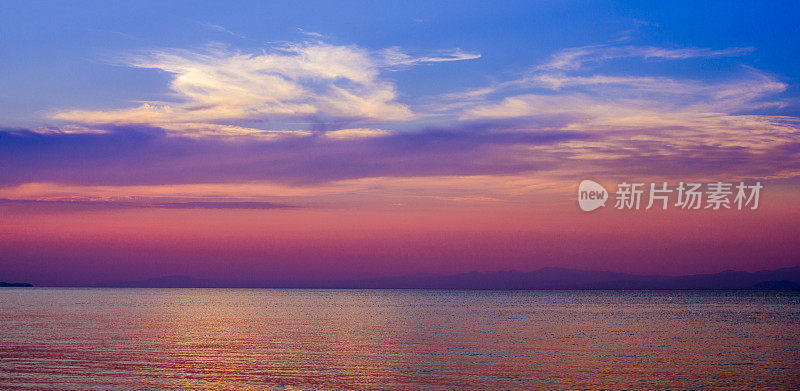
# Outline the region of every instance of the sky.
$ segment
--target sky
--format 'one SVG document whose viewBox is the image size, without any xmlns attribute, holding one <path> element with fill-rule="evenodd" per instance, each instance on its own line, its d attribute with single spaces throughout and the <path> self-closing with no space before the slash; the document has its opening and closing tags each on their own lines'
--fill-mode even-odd
<svg viewBox="0 0 800 391">
<path fill-rule="evenodd" d="M 296 2 L 5 1 L 0 4 L 0 280 L 49 285 L 74 285 L 133 280 L 177 274 L 234 281 L 345 279 L 424 273 L 446 274 L 555 267 L 673 275 L 800 266 L 800 66 L 799 4 L 792 2 L 537 2 Z M 707 197 L 710 183 L 732 183 L 729 208 L 691 210 L 675 205 L 681 183 L 701 183 Z M 641 209 L 615 208 L 621 183 L 664 184 L 671 190 L 667 209 L 645 208 L 650 192 L 645 191 Z M 578 184 L 586 178 L 598 182 L 610 195 L 605 207 L 589 212 L 579 209 Z M 735 206 L 736 184 L 761 185 L 757 208 Z"/>
</svg>

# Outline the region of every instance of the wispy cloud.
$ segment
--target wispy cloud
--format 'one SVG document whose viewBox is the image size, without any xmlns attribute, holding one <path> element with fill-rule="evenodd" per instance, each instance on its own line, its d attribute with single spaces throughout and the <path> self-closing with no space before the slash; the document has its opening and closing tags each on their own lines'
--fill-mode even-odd
<svg viewBox="0 0 800 391">
<path fill-rule="evenodd" d="M 528 156 L 525 151 L 532 145 L 555 143 L 587 136 L 559 130 L 573 119 L 554 116 L 544 116 L 538 119 L 524 118 L 524 125 L 553 131 L 521 131 L 521 121 L 495 120 L 484 122 L 461 122 L 448 128 L 426 128 L 411 132 L 395 132 L 384 135 L 378 130 L 368 130 L 380 137 L 365 137 L 362 131 L 353 130 L 331 137 L 307 137 L 265 141 L 250 138 L 245 142 L 220 142 L 215 139 L 171 137 L 161 129 L 129 126 L 114 128 L 107 134 L 74 134 L 70 135 L 40 134 L 21 130 L 0 132 L 0 164 L 9 169 L 0 172 L 0 185 L 29 182 L 59 182 L 93 184 L 153 184 L 269 180 L 286 183 L 316 183 L 337 180 L 381 176 L 478 175 L 496 173 L 512 173 L 553 167 L 555 163 L 551 157 Z M 82 156 L 79 162 L 73 159 L 76 154 Z"/>
<path fill-rule="evenodd" d="M 173 49 L 152 51 L 128 58 L 126 63 L 134 67 L 164 70 L 174 76 L 170 86 L 178 102 L 145 102 L 136 107 L 107 110 L 63 110 L 52 115 L 55 119 L 90 125 L 107 124 L 119 125 L 134 124 L 157 126 L 173 133 L 194 137 L 221 136 L 225 137 L 252 136 L 271 138 L 290 136 L 289 129 L 266 130 L 244 125 L 240 122 L 283 121 L 293 118 L 314 118 L 318 121 L 406 121 L 416 117 L 411 108 L 397 101 L 398 93 L 394 83 L 381 77 L 381 70 L 404 66 L 478 58 L 479 55 L 458 50 L 442 51 L 431 56 L 411 57 L 395 47 L 375 53 L 356 46 L 338 46 L 316 41 L 285 44 L 254 53 L 245 53 L 215 44 L 199 51 Z"/>
<path fill-rule="evenodd" d="M 243 34 L 236 33 L 220 25 L 210 23 L 202 22 L 200 24 L 205 27 L 210 29 L 230 35 L 239 38 L 243 39 L 247 36 Z"/>
<path fill-rule="evenodd" d="M 265 181 L 295 188 L 312 183 L 319 192 L 322 184 L 373 178 L 409 178 L 434 186 L 423 178 L 498 176 L 499 183 L 508 178 L 507 195 L 526 182 L 509 178 L 531 177 L 540 182 L 555 183 L 589 175 L 613 177 L 633 173 L 658 179 L 680 175 L 682 180 L 712 178 L 785 178 L 800 175 L 800 120 L 794 117 L 763 114 L 761 110 L 787 104 L 779 98 L 788 85 L 769 74 L 747 66 L 706 80 L 677 77 L 673 74 L 642 74 L 631 70 L 603 73 L 603 63 L 623 57 L 631 61 L 679 61 L 700 57 L 712 59 L 749 53 L 748 47 L 716 50 L 699 48 L 671 49 L 612 44 L 566 49 L 519 77 L 458 93 L 439 95 L 436 107 L 413 107 L 400 102 L 398 88 L 383 72 L 419 64 L 474 59 L 480 55 L 456 50 L 413 56 L 396 47 L 374 52 L 360 47 L 307 42 L 280 46 L 256 53 L 244 53 L 217 46 L 200 51 L 168 50 L 149 52 L 131 59 L 132 66 L 160 69 L 175 75 L 170 86 L 179 102 L 148 102 L 134 108 L 96 111 L 61 111 L 55 118 L 75 122 L 69 127 L 0 133 L 0 163 L 11 168 L 0 174 L 0 184 L 11 185 L 28 182 L 58 182 L 115 185 L 154 185 Z M 305 123 L 303 128 L 260 129 L 263 124 Z M 440 114 L 438 126 L 426 125 L 425 119 L 431 113 Z M 484 180 L 476 182 L 471 196 L 480 197 Z M 458 194 L 434 193 L 436 197 L 456 199 Z M 69 159 L 80 151 L 80 164 Z M 143 162 L 141 156 L 149 156 L 153 161 Z M 393 124 L 414 119 L 400 127 Z"/>
<path fill-rule="evenodd" d="M 392 132 L 387 130 L 370 128 L 354 128 L 352 129 L 341 129 L 333 131 L 329 131 L 325 132 L 325 136 L 334 139 L 348 139 L 370 137 L 380 137 L 387 136 L 392 134 Z"/>
<path fill-rule="evenodd" d="M 56 113 L 53 118 L 89 124 L 149 124 L 179 133 L 213 133 L 218 130 L 207 124 L 241 120 L 258 120 L 313 116 L 325 118 L 376 119 L 387 121 L 412 119 L 414 115 L 408 107 L 396 101 L 397 93 L 394 84 L 380 78 L 379 65 L 370 52 L 355 46 L 337 46 L 320 43 L 289 44 L 256 53 L 243 53 L 214 45 L 202 51 L 170 50 L 153 51 L 131 58 L 130 63 L 134 67 L 159 69 L 175 75 L 170 87 L 181 102 L 148 102 L 133 108 L 97 111 L 89 110 L 69 110 Z M 260 130 L 239 127 L 236 132 L 258 134 Z"/>
<path fill-rule="evenodd" d="M 693 58 L 709 58 L 748 55 L 754 48 L 732 48 L 717 50 L 702 48 L 669 49 L 653 47 L 631 46 L 615 46 L 611 44 L 605 44 L 564 49 L 554 54 L 549 61 L 532 67 L 523 77 L 469 90 L 445 94 L 441 97 L 447 100 L 478 100 L 505 90 L 538 87 L 548 88 L 557 90 L 563 87 L 582 85 L 598 85 L 603 86 L 623 84 L 640 88 L 654 89 L 663 89 L 668 84 L 674 88 L 683 88 L 687 83 L 678 83 L 668 77 L 629 75 L 622 76 L 618 75 L 586 74 L 586 64 L 598 65 L 611 60 L 625 58 L 643 60 L 677 61 Z"/>
<path fill-rule="evenodd" d="M 600 45 L 568 49 L 558 52 L 548 63 L 533 67 L 531 71 L 519 78 L 444 96 L 443 110 L 453 110 L 464 120 L 521 118 L 544 115 L 570 115 L 581 120 L 570 123 L 565 129 L 593 135 L 588 139 L 532 147 L 536 154 L 559 154 L 564 159 L 560 169 L 562 175 L 580 171 L 579 166 L 590 167 L 593 172 L 604 175 L 638 170 L 663 173 L 666 167 L 683 167 L 684 175 L 709 175 L 722 172 L 732 176 L 743 176 L 748 169 L 764 177 L 776 176 L 789 177 L 800 174 L 796 165 L 773 164 L 766 154 L 790 154 L 784 158 L 793 159 L 795 147 L 800 141 L 797 118 L 752 113 L 767 108 L 778 108 L 787 104 L 775 97 L 789 86 L 771 76 L 754 68 L 744 67 L 736 74 L 705 80 L 679 78 L 669 75 L 605 74 L 596 72 L 585 64 L 600 65 L 604 62 L 620 58 L 644 61 L 651 59 L 678 61 L 691 58 L 741 55 L 750 52 L 749 47 L 718 50 L 690 48 L 686 49 L 667 49 L 650 47 Z M 637 160 L 635 167 L 620 171 L 620 166 Z M 691 163 L 691 167 L 678 163 L 681 159 Z M 698 164 L 705 160 L 714 164 Z M 747 160 L 747 165 L 736 163 Z"/>
<path fill-rule="evenodd" d="M 400 47 L 391 47 L 381 50 L 379 53 L 381 57 L 383 65 L 391 67 L 406 67 L 426 63 L 448 62 L 453 61 L 473 60 L 481 57 L 481 53 L 467 52 L 457 48 L 449 50 L 441 50 L 431 55 L 413 56 L 404 52 Z"/>
<path fill-rule="evenodd" d="M 327 38 L 327 36 L 323 34 L 315 32 L 307 31 L 301 28 L 297 28 L 298 32 L 303 35 L 314 38 L 321 39 Z"/>
<path fill-rule="evenodd" d="M 753 48 L 731 48 L 716 50 L 705 48 L 682 48 L 672 49 L 649 46 L 613 45 L 593 45 L 564 49 L 554 54 L 549 61 L 535 68 L 541 70 L 578 70 L 589 64 L 594 64 L 615 59 L 630 58 L 642 58 L 648 60 L 681 60 L 693 58 L 703 58 L 737 56 L 748 54 L 754 50 Z"/>
</svg>

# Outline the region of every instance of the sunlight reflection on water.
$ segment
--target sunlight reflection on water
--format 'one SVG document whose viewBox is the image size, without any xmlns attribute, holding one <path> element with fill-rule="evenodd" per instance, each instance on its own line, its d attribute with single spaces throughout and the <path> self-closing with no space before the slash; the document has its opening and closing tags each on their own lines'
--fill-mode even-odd
<svg viewBox="0 0 800 391">
<path fill-rule="evenodd" d="M 102 289 L 0 288 L 0 388 L 7 390 L 78 389 L 96 390 L 121 389 L 216 390 L 227 389 L 645 389 L 800 389 L 800 295 L 796 292 L 752 291 L 489 291 L 194 289 Z"/>
</svg>

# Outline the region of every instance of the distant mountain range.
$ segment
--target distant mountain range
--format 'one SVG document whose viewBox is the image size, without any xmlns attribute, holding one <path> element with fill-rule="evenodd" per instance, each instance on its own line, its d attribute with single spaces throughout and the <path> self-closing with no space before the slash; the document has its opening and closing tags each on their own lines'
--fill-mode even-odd
<svg viewBox="0 0 800 391">
<path fill-rule="evenodd" d="M 494 290 L 515 289 L 800 289 L 800 266 L 789 268 L 757 272 L 725 271 L 719 273 L 676 276 L 642 275 L 602 271 L 590 271 L 550 267 L 531 272 L 511 271 L 487 272 L 474 272 L 450 275 L 431 275 L 427 274 L 348 280 L 291 281 L 219 281 L 181 276 L 169 276 L 143 280 L 94 285 L 100 287 L 173 288 L 327 288 L 350 289 L 490 289 Z"/>
</svg>

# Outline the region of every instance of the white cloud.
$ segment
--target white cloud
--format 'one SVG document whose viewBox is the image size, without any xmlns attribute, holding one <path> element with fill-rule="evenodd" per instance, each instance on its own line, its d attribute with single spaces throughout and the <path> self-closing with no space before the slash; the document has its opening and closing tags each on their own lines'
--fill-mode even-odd
<svg viewBox="0 0 800 391">
<path fill-rule="evenodd" d="M 615 59 L 636 57 L 645 59 L 666 60 L 679 60 L 693 58 L 739 56 L 752 52 L 753 48 L 730 48 L 719 50 L 714 50 L 707 48 L 687 48 L 671 49 L 648 46 L 627 46 L 594 45 L 564 49 L 553 55 L 550 61 L 537 67 L 538 70 L 578 70 L 588 63 L 596 63 Z"/>
<path fill-rule="evenodd" d="M 326 38 L 327 38 L 327 36 L 323 34 L 315 32 L 307 31 L 306 31 L 301 28 L 297 28 L 298 32 L 303 35 L 310 37 L 319 39 Z"/>
<path fill-rule="evenodd" d="M 484 100 L 475 103 L 462 114 L 463 119 L 520 117 L 540 114 L 583 113 L 590 117 L 610 123 L 623 121 L 634 115 L 641 118 L 643 125 L 667 116 L 677 118 L 677 113 L 696 113 L 699 117 L 709 113 L 728 114 L 780 104 L 765 99 L 786 89 L 787 85 L 763 73 L 752 70 L 737 78 L 714 83 L 663 77 L 634 77 L 601 75 L 577 76 L 544 73 L 531 76 L 517 82 L 518 86 L 536 87 L 552 90 L 547 92 L 508 95 L 497 102 Z"/>
<path fill-rule="evenodd" d="M 697 48 L 673 49 L 650 47 L 601 45 L 567 49 L 556 53 L 550 61 L 532 69 L 522 77 L 463 92 L 440 96 L 428 111 L 416 113 L 399 101 L 395 84 L 381 77 L 384 71 L 418 64 L 473 59 L 480 55 L 455 50 L 414 57 L 395 47 L 375 52 L 355 46 L 337 46 L 319 42 L 287 45 L 257 53 L 241 53 L 216 46 L 200 52 L 177 50 L 156 51 L 131 59 L 131 66 L 159 69 L 175 75 L 170 86 L 180 102 L 146 102 L 134 108 L 98 111 L 76 110 L 59 112 L 54 117 L 86 125 L 75 129 L 95 129 L 90 125 L 140 123 L 157 126 L 175 134 L 194 137 L 257 137 L 268 139 L 311 136 L 312 131 L 266 130 L 240 125 L 248 122 L 290 118 L 285 122 L 313 122 L 318 118 L 347 123 L 348 129 L 331 126 L 320 136 L 334 140 L 387 136 L 391 131 L 371 127 L 365 121 L 403 121 L 435 114 L 463 120 L 517 118 L 544 115 L 567 119 L 560 130 L 586 133 L 590 138 L 531 146 L 522 155 L 549 156 L 560 164 L 571 159 L 591 161 L 622 159 L 633 155 L 692 156 L 724 148 L 745 149 L 752 154 L 767 153 L 797 141 L 797 118 L 753 114 L 753 110 L 785 104 L 773 97 L 788 86 L 765 72 L 747 68 L 728 78 L 714 77 L 713 81 L 677 78 L 671 75 L 602 74 L 587 66 L 619 58 L 673 60 L 742 55 L 752 50 L 745 48 L 717 50 Z"/>
<path fill-rule="evenodd" d="M 236 120 L 259 120 L 279 117 L 308 116 L 394 121 L 411 119 L 415 116 L 407 106 L 396 101 L 397 93 L 393 83 L 380 79 L 380 65 L 370 52 L 355 46 L 337 46 L 320 43 L 289 44 L 259 53 L 243 53 L 220 47 L 211 47 L 202 51 L 170 50 L 154 51 L 129 59 L 129 64 L 134 67 L 158 69 L 174 74 L 170 87 L 180 101 L 176 103 L 168 102 L 147 102 L 137 107 L 113 110 L 69 110 L 56 113 L 53 118 L 74 122 L 93 124 L 125 124 L 138 123 L 159 126 L 166 124 L 180 124 L 187 129 L 197 123 L 212 123 Z"/>
<path fill-rule="evenodd" d="M 375 137 L 381 137 L 390 135 L 393 133 L 387 130 L 370 128 L 354 128 L 352 129 L 343 129 L 325 132 L 325 137 L 341 140 L 342 139 L 368 138 Z"/>
<path fill-rule="evenodd" d="M 517 118 L 544 115 L 561 115 L 574 119 L 562 129 L 594 135 L 587 139 L 532 147 L 532 153 L 542 156 L 554 154 L 580 162 L 617 160 L 637 156 L 703 156 L 703 151 L 744 150 L 751 154 L 764 154 L 798 142 L 797 118 L 751 113 L 762 108 L 785 105 L 774 96 L 784 91 L 788 85 L 765 73 L 748 67 L 735 75 L 710 81 L 678 78 L 670 76 L 645 76 L 634 74 L 608 75 L 587 70 L 584 64 L 601 62 L 624 57 L 637 57 L 641 60 L 654 58 L 676 60 L 698 57 L 714 57 L 744 54 L 750 50 L 737 48 L 722 50 L 698 49 L 669 49 L 630 46 L 614 47 L 604 45 L 563 50 L 555 55 L 551 61 L 520 78 L 447 96 L 462 103 L 457 114 L 463 120 Z M 797 175 L 795 171 L 777 172 L 773 175 L 782 176 Z"/>
<path fill-rule="evenodd" d="M 312 117 L 319 120 L 378 121 L 406 121 L 416 117 L 408 106 L 397 101 L 398 93 L 394 83 L 381 78 L 381 70 L 412 65 L 479 58 L 480 54 L 468 53 L 457 49 L 438 52 L 432 56 L 411 57 L 395 46 L 375 53 L 353 45 L 339 46 L 316 41 L 283 45 L 255 53 L 245 53 L 217 45 L 198 51 L 172 49 L 152 51 L 128 58 L 126 64 L 134 67 L 162 70 L 173 75 L 170 87 L 178 102 L 147 101 L 136 107 L 108 110 L 66 110 L 55 113 L 52 118 L 83 124 L 144 124 L 161 127 L 171 132 L 195 137 L 247 135 L 273 136 L 276 132 L 224 124 L 243 121 L 284 120 L 294 117 Z M 227 32 L 222 26 L 206 24 L 211 28 Z"/>
<path fill-rule="evenodd" d="M 109 132 L 103 129 L 98 129 L 86 127 L 78 125 L 64 125 L 66 126 L 54 127 L 40 127 L 32 129 L 33 132 L 40 134 L 104 134 Z"/>
<path fill-rule="evenodd" d="M 443 50 L 439 51 L 432 55 L 428 55 L 415 57 L 403 52 L 401 48 L 397 47 L 391 47 L 381 50 L 379 53 L 382 60 L 382 64 L 389 67 L 404 67 L 416 65 L 424 63 L 431 63 L 455 61 L 471 60 L 480 58 L 482 54 L 462 51 L 461 49 Z"/>
<path fill-rule="evenodd" d="M 235 37 L 244 39 L 246 36 L 242 34 L 236 33 L 220 25 L 209 23 L 201 23 L 201 25 L 210 29 L 212 29 Z"/>
</svg>

